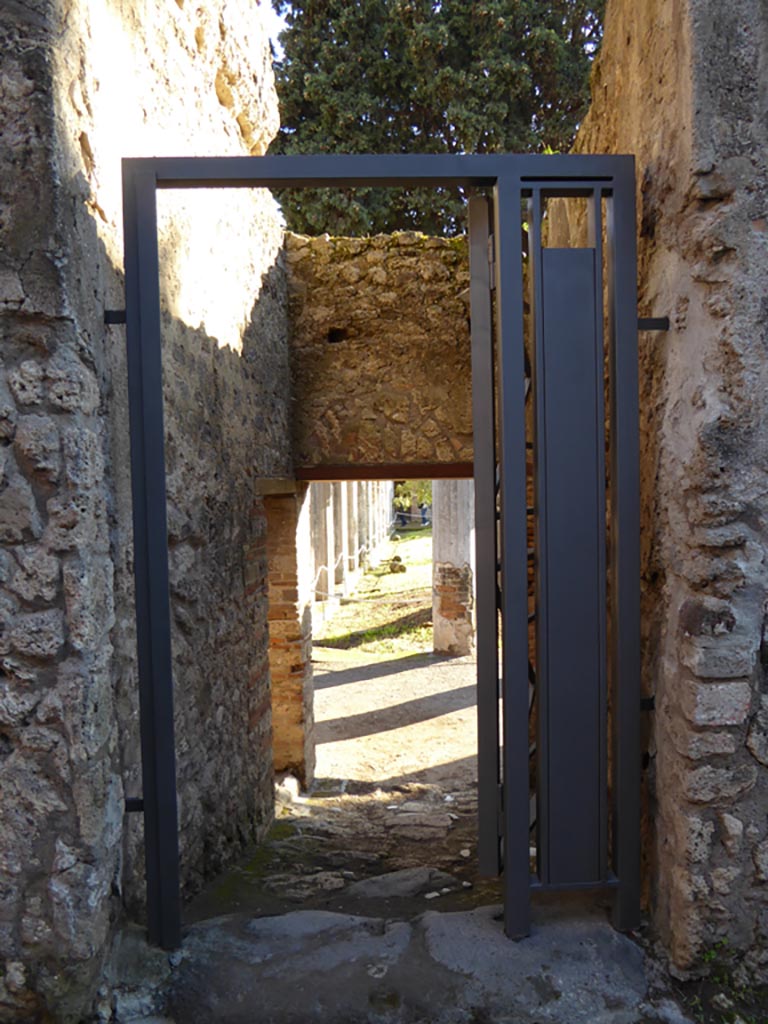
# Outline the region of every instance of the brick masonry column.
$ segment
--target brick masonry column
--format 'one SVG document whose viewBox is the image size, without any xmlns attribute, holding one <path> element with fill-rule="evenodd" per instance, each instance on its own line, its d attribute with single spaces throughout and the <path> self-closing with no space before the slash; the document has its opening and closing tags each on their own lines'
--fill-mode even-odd
<svg viewBox="0 0 768 1024">
<path fill-rule="evenodd" d="M 474 505 L 473 484 L 472 480 L 440 480 L 433 482 L 433 643 L 435 652 L 456 655 L 470 654 L 474 648 L 473 588 L 474 578 Z"/>
<path fill-rule="evenodd" d="M 311 783 L 314 773 L 315 754 L 311 649 L 312 560 L 310 554 L 310 533 L 308 487 L 297 483 L 295 493 L 265 495 L 264 502 L 267 519 L 269 657 L 271 679 L 274 769 L 278 772 L 291 771 L 305 787 Z"/>
</svg>

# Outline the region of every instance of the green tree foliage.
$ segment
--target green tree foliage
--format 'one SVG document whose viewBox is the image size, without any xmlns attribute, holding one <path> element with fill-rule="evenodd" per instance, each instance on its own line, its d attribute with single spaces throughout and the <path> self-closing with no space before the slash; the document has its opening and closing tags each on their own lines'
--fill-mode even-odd
<svg viewBox="0 0 768 1024">
<path fill-rule="evenodd" d="M 393 501 L 394 508 L 398 511 L 407 512 L 418 508 L 422 505 L 432 506 L 432 480 L 401 480 L 395 482 Z"/>
<path fill-rule="evenodd" d="M 305 0 L 301 2 L 271 1 L 288 26 L 279 38 L 285 53 L 275 64 L 282 126 L 271 153 L 452 153 L 525 152 L 567 149 L 587 106 L 589 66 L 602 36 L 603 0 Z M 350 191 L 285 191 L 281 197 L 289 228 L 305 233 L 368 234 L 384 231 L 415 229 L 432 234 L 456 234 L 463 229 L 463 197 L 460 190 L 367 189 Z"/>
</svg>

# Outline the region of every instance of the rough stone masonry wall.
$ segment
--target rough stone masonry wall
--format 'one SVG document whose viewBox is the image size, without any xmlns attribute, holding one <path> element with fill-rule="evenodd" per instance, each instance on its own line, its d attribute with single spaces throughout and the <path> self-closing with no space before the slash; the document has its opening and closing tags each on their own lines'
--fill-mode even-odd
<svg viewBox="0 0 768 1024">
<path fill-rule="evenodd" d="M 209 0 L 203 5 L 177 0 L 8 0 L 0 6 L 0 330 L 3 339 L 0 378 L 0 587 L 0 1020 L 14 1020 L 80 1020 L 122 904 L 141 903 L 141 815 L 123 816 L 123 797 L 140 795 L 127 426 L 123 329 L 103 327 L 103 309 L 122 307 L 120 158 L 125 155 L 263 152 L 277 127 L 277 109 L 260 9 L 252 0 Z M 284 294 L 278 259 L 282 238 L 273 202 L 261 193 L 163 195 L 159 203 L 165 342 L 166 413 L 182 857 L 185 882 L 191 886 L 255 834 L 271 810 L 263 507 L 252 486 L 255 475 L 289 475 Z"/>
<path fill-rule="evenodd" d="M 468 324 L 468 295 L 469 277 L 466 239 L 438 239 L 407 232 L 358 239 L 288 235 L 286 240 L 294 402 L 292 427 L 296 468 L 342 465 L 472 462 L 471 357 Z"/>
<path fill-rule="evenodd" d="M 640 313 L 671 316 L 669 335 L 641 335 L 643 673 L 645 690 L 656 695 L 655 723 L 649 737 L 649 787 L 654 834 L 649 844 L 651 897 L 656 923 L 678 969 L 697 968 L 717 942 L 744 953 L 746 971 L 768 979 L 768 676 L 765 644 L 768 530 L 768 12 L 760 0 L 725 5 L 718 0 L 611 0 L 608 5 L 605 39 L 593 81 L 593 106 L 576 143 L 581 152 L 630 152 L 637 156 Z"/>
</svg>

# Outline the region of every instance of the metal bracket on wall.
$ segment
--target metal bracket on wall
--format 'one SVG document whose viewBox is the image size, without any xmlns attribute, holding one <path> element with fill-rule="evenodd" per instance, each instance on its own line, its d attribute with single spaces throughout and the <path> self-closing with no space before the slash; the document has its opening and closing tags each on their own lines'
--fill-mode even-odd
<svg viewBox="0 0 768 1024">
<path fill-rule="evenodd" d="M 143 813 L 144 809 L 144 802 L 143 798 L 137 797 L 127 797 L 125 800 L 125 813 Z"/>
<path fill-rule="evenodd" d="M 662 332 L 666 332 L 670 330 L 670 318 L 665 316 L 656 318 L 650 317 L 638 317 L 638 331 L 646 331 L 650 332 L 655 331 Z"/>
<path fill-rule="evenodd" d="M 106 309 L 104 312 L 104 321 L 105 325 L 115 325 L 126 324 L 126 309 Z"/>
</svg>

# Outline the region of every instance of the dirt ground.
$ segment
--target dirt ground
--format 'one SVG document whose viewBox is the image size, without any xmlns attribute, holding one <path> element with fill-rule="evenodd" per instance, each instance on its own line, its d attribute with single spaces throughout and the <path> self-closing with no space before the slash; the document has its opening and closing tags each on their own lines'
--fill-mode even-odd
<svg viewBox="0 0 768 1024">
<path fill-rule="evenodd" d="M 399 783 L 439 784 L 447 793 L 474 791 L 476 780 L 476 702 L 475 663 L 472 657 L 450 658 L 426 653 L 374 660 L 358 652 L 315 648 L 315 705 L 317 748 L 317 777 L 326 783 L 364 783 L 390 790 Z"/>
</svg>

